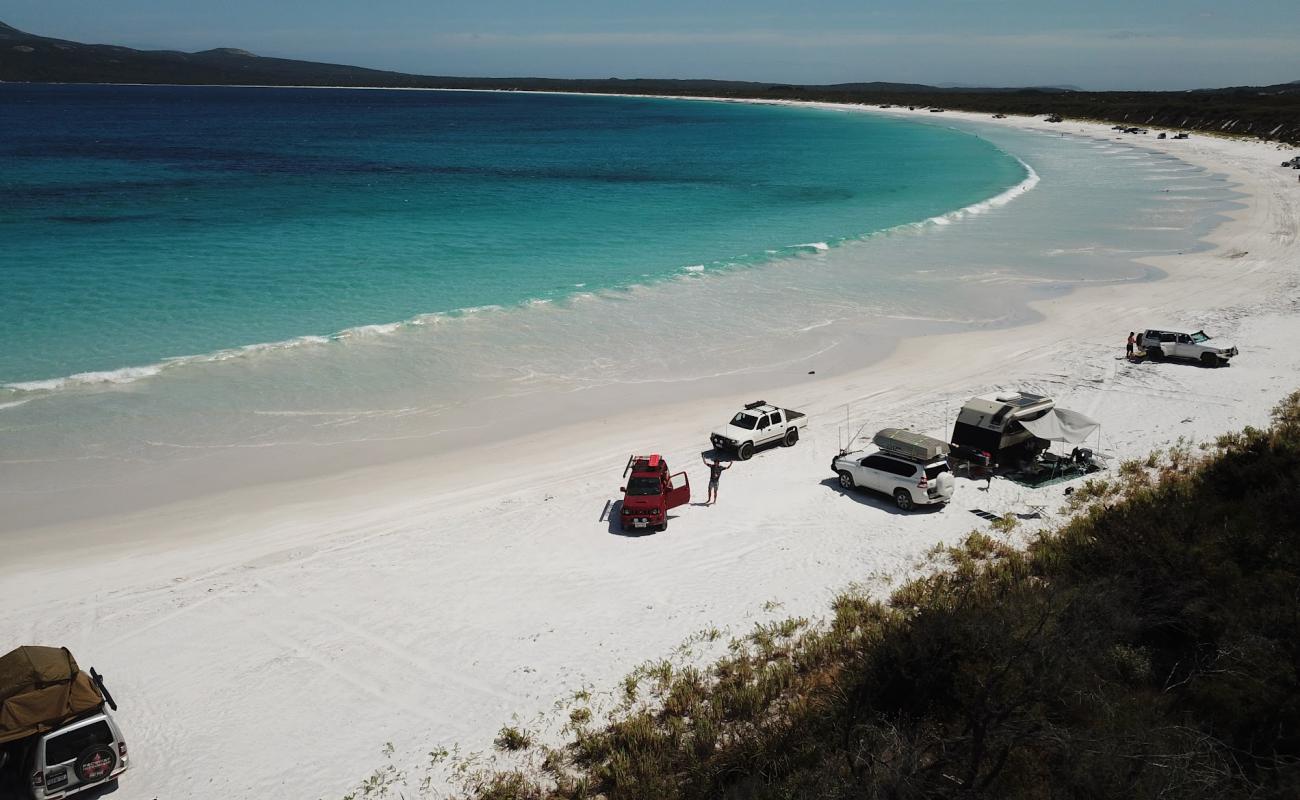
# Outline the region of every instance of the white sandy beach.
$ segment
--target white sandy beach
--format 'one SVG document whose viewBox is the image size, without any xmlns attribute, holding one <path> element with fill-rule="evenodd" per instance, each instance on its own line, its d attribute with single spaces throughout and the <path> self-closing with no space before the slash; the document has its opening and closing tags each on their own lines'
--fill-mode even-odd
<svg viewBox="0 0 1300 800">
<path fill-rule="evenodd" d="M 621 466 L 629 452 L 663 452 L 674 469 L 688 468 L 700 500 L 706 476 L 698 458 L 709 431 L 749 395 L 596 418 L 584 424 L 459 454 L 213 496 L 126 516 L 22 532 L 7 537 L 0 569 L 0 642 L 63 645 L 104 673 L 119 703 L 133 763 L 116 798 L 339 797 L 383 762 L 381 747 L 391 741 L 397 764 L 414 771 L 435 746 L 487 752 L 498 729 L 516 716 L 527 725 L 576 690 L 613 691 L 619 678 L 644 660 L 665 656 L 692 634 L 711 627 L 738 636 L 759 621 L 793 615 L 821 617 L 834 594 L 857 581 L 883 590 L 915 568 L 927 550 L 987 524 L 969 510 L 1019 514 L 1041 505 L 1059 522 L 1062 486 L 1031 490 L 997 479 L 990 488 L 961 478 L 952 505 L 940 511 L 899 514 L 885 497 L 840 493 L 827 466 L 848 429 L 900 426 L 946 437 L 960 403 L 978 392 L 1021 388 L 1047 395 L 1102 422 L 1102 449 L 1120 461 L 1185 438 L 1197 443 L 1245 425 L 1265 425 L 1269 409 L 1300 382 L 1300 189 L 1274 144 L 1194 136 L 1188 140 L 1156 140 L 1153 133 L 1137 142 L 1225 175 L 1244 195 L 1243 206 L 1212 234 L 1212 249 L 1156 261 L 1169 277 L 1152 283 L 1091 286 L 1035 305 L 1043 320 L 1029 325 L 907 340 L 883 362 L 834 380 L 814 380 L 765 398 L 809 413 L 813 422 L 796 448 L 767 451 L 724 474 L 717 507 L 684 506 L 663 535 L 619 536 L 601 514 L 618 493 Z M 1129 363 L 1120 357 L 1128 330 L 1164 325 L 1208 332 L 1241 348 L 1231 367 L 1217 370 L 1179 363 Z M 1111 140 L 1117 135 L 1105 124 L 1008 119 L 1005 124 Z"/>
</svg>

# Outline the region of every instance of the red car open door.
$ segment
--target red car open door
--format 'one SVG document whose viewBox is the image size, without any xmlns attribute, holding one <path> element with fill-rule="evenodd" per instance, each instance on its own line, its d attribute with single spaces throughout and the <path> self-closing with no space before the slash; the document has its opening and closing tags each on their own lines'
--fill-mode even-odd
<svg viewBox="0 0 1300 800">
<path fill-rule="evenodd" d="M 665 508 L 670 509 L 685 505 L 690 502 L 690 487 L 688 474 L 684 471 L 674 474 L 668 478 L 669 485 L 665 493 Z"/>
</svg>

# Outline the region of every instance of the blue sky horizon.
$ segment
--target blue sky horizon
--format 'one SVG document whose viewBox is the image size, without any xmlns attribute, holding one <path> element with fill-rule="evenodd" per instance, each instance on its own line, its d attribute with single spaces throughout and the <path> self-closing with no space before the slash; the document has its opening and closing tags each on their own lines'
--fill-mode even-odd
<svg viewBox="0 0 1300 800">
<path fill-rule="evenodd" d="M 1290 0 L 1257 0 L 1230 8 L 1211 0 L 1168 2 L 1024 0 L 916 0 L 910 3 L 820 0 L 795 8 L 777 0 L 718 0 L 706 6 L 682 0 L 640 3 L 623 0 L 555 0 L 545 5 L 518 0 L 431 3 L 426 0 L 377 0 L 364 6 L 344 0 L 237 0 L 193 6 L 157 0 L 119 0 L 111 5 L 83 0 L 6 0 L 0 21 L 38 35 L 139 48 L 193 50 L 233 46 L 268 56 L 329 62 L 430 75 L 498 77 L 609 78 L 704 78 L 811 84 L 876 81 L 975 86 L 1074 86 L 1092 90 L 1147 89 L 1175 90 L 1300 82 L 1300 4 Z"/>
</svg>

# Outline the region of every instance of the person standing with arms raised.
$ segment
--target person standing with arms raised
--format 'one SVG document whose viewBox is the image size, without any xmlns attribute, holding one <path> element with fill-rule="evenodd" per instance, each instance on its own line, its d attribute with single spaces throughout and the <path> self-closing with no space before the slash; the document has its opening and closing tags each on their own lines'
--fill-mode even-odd
<svg viewBox="0 0 1300 800">
<path fill-rule="evenodd" d="M 715 459 L 711 461 L 706 457 L 702 455 L 702 459 L 705 465 L 709 467 L 710 475 L 708 486 L 708 498 L 705 505 L 712 505 L 716 503 L 718 487 L 721 473 L 730 467 L 732 462 L 728 461 L 724 462 L 719 459 Z"/>
</svg>

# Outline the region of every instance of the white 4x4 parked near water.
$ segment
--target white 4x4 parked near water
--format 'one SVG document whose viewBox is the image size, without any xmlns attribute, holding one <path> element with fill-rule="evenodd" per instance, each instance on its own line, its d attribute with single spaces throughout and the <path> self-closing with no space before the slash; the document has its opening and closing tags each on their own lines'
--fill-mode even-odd
<svg viewBox="0 0 1300 800">
<path fill-rule="evenodd" d="M 1228 364 L 1230 359 L 1238 353 L 1237 348 L 1231 344 L 1221 347 L 1209 344 L 1210 337 L 1201 330 L 1191 334 L 1161 330 L 1149 329 L 1144 331 L 1139 340 L 1139 344 L 1150 359 L 1176 358 L 1197 361 L 1208 366 L 1216 367 Z"/>
<path fill-rule="evenodd" d="M 718 450 L 734 452 L 741 461 L 751 458 L 756 448 L 764 445 L 778 443 L 788 447 L 797 443 L 799 436 L 799 428 L 808 426 L 808 419 L 804 413 L 774 406 L 761 400 L 746 404 L 743 410 L 735 414 L 727 425 L 714 430 L 710 436 L 711 444 Z"/>
<path fill-rule="evenodd" d="M 945 456 L 925 461 L 915 461 L 877 449 L 872 448 L 838 455 L 833 461 L 831 467 L 838 476 L 840 487 L 846 490 L 861 487 L 885 493 L 893 498 L 900 510 L 909 511 L 917 506 L 949 503 L 953 495 L 955 483 Z"/>
</svg>

